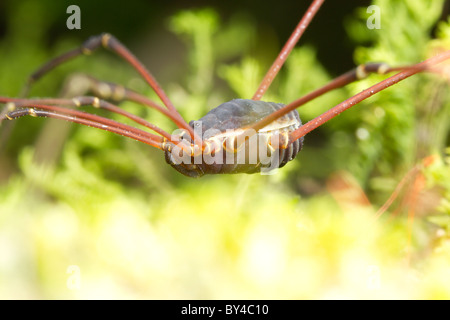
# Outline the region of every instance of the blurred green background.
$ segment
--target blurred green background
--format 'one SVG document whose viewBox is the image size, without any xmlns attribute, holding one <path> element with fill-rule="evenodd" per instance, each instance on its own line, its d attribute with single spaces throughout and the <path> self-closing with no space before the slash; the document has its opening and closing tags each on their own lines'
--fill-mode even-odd
<svg viewBox="0 0 450 320">
<path fill-rule="evenodd" d="M 369 99 L 306 136 L 304 148 L 296 159 L 273 175 L 232 175 L 206 176 L 197 180 L 182 176 L 165 163 L 162 152 L 132 140 L 106 132 L 63 122 L 26 117 L 0 125 L 0 299 L 138 298 L 159 299 L 298 299 L 359 298 L 450 299 L 450 239 L 449 100 L 448 79 L 429 73 L 413 77 Z M 87 37 L 107 31 L 117 36 L 149 68 L 186 120 L 198 119 L 210 109 L 233 98 L 249 98 L 308 5 L 309 1 L 279 5 L 250 1 L 215 3 L 209 1 L 171 2 L 165 5 L 146 1 L 23 1 L 0 1 L 0 96 L 17 97 L 29 74 L 49 59 L 80 45 Z M 360 63 L 384 61 L 392 65 L 413 64 L 433 55 L 441 48 L 449 48 L 450 30 L 447 5 L 442 1 L 373 1 L 381 10 L 381 29 L 369 30 L 366 26 L 368 1 L 326 2 L 263 100 L 288 103 Z M 100 79 L 121 83 L 158 100 L 132 68 L 111 53 L 100 50 L 90 57 L 81 57 L 57 68 L 33 86 L 30 96 L 58 97 L 68 76 L 77 72 L 88 73 Z M 298 110 L 304 122 L 385 77 L 375 76 L 319 98 Z M 125 102 L 120 105 L 171 132 L 176 127 L 161 115 L 133 103 Z M 66 29 L 67 7 L 73 3 L 81 7 L 81 30 Z M 405 176 L 409 179 L 389 210 L 376 220 L 376 213 Z M 86 107 L 85 110 L 128 123 L 123 118 Z M 422 159 L 432 155 L 433 162 L 424 167 Z"/>
</svg>

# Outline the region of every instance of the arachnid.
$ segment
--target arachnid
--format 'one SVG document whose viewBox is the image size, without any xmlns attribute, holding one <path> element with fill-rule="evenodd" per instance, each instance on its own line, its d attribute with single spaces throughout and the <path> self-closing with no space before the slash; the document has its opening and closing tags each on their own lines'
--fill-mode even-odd
<svg viewBox="0 0 450 320">
<path fill-rule="evenodd" d="M 5 111 L 0 114 L 0 121 L 7 119 L 12 120 L 26 115 L 61 119 L 116 133 L 148 144 L 163 151 L 167 162 L 179 172 L 190 177 L 200 177 L 206 174 L 231 173 L 257 173 L 283 167 L 286 163 L 294 159 L 302 147 L 304 135 L 320 126 L 345 110 L 396 83 L 436 65 L 450 57 L 450 50 L 413 66 L 393 68 L 381 63 L 376 63 L 363 65 L 333 80 L 326 85 L 286 105 L 261 100 L 292 50 L 324 1 L 314 0 L 270 68 L 251 99 L 236 99 L 222 104 L 209 112 L 199 120 L 188 123 L 182 118 L 169 98 L 153 76 L 133 54 L 112 35 L 105 33 L 90 38 L 79 47 L 51 60 L 36 71 L 29 79 L 28 86 L 48 72 L 59 65 L 79 55 L 90 54 L 100 47 L 109 49 L 124 59 L 133 66 L 153 89 L 162 102 L 163 106 L 133 91 L 118 85 L 99 81 L 92 79 L 96 89 L 97 96 L 83 96 L 70 99 L 33 99 L 0 97 L 0 103 L 7 103 Z M 296 108 L 325 93 L 365 77 L 374 72 L 383 74 L 396 71 L 399 73 L 367 89 L 334 107 L 303 125 Z M 157 110 L 173 121 L 181 131 L 176 134 L 170 134 L 154 124 L 128 112 L 107 101 L 110 97 L 137 102 Z M 123 115 L 153 131 L 153 133 L 103 117 L 63 107 L 68 106 L 77 107 L 89 105 Z"/>
</svg>

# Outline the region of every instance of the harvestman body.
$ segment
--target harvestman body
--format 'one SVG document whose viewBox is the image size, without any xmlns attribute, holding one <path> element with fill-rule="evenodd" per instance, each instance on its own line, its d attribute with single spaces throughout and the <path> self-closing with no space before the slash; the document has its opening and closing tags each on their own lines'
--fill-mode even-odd
<svg viewBox="0 0 450 320">
<path fill-rule="evenodd" d="M 177 111 L 168 97 L 152 75 L 132 53 L 113 36 L 107 33 L 92 37 L 85 42 L 81 47 L 68 52 L 50 61 L 31 75 L 24 91 L 26 95 L 32 83 L 57 66 L 79 55 L 90 54 L 99 47 L 107 48 L 123 58 L 136 69 L 161 99 L 163 106 L 127 88 L 89 78 L 91 88 L 98 96 L 84 96 L 71 99 L 32 99 L 0 97 L 0 103 L 6 103 L 7 107 L 0 115 L 0 122 L 6 119 L 11 120 L 27 115 L 38 117 L 48 117 L 62 119 L 116 133 L 145 143 L 164 151 L 166 161 L 182 174 L 191 177 L 199 177 L 205 174 L 232 173 L 254 173 L 283 167 L 287 162 L 293 160 L 302 147 L 304 135 L 318 127 L 345 110 L 394 84 L 450 58 L 450 50 L 413 66 L 398 68 L 391 68 L 383 64 L 372 64 L 362 65 L 351 71 L 344 74 L 322 87 L 286 105 L 277 103 L 260 101 L 290 53 L 325 0 L 314 0 L 265 76 L 252 99 L 236 99 L 222 104 L 209 112 L 198 121 L 186 122 Z M 302 125 L 296 108 L 327 92 L 366 77 L 369 73 L 376 72 L 384 74 L 395 71 L 402 71 L 337 105 L 316 118 Z M 104 99 L 130 100 L 155 109 L 171 119 L 182 132 L 177 135 L 171 135 L 153 124 L 120 108 Z M 156 134 L 92 114 L 68 108 L 62 106 L 76 107 L 89 105 L 123 115 L 155 132 Z"/>
</svg>

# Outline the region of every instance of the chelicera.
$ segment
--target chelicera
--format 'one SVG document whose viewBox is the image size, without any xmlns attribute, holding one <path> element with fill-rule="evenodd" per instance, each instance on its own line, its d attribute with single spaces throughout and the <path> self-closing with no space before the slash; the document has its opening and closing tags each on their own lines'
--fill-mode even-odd
<svg viewBox="0 0 450 320">
<path fill-rule="evenodd" d="M 450 58 L 450 50 L 415 65 L 395 68 L 379 63 L 362 65 L 336 78 L 324 86 L 286 105 L 280 103 L 260 101 L 303 33 L 325 0 L 314 0 L 275 60 L 251 99 L 237 99 L 221 104 L 197 121 L 192 121 L 188 124 L 181 116 L 154 77 L 134 55 L 112 35 L 106 33 L 91 37 L 79 47 L 49 61 L 30 76 L 24 94 L 28 91 L 31 84 L 57 66 L 80 55 L 89 54 L 101 47 L 111 50 L 133 66 L 151 87 L 162 101 L 163 106 L 138 93 L 119 85 L 100 81 L 90 77 L 86 79 L 97 96 L 83 96 L 70 99 L 33 99 L 0 97 L 0 103 L 5 103 L 6 107 L 0 115 L 0 122 L 6 119 L 11 120 L 27 115 L 38 117 L 51 117 L 85 125 L 116 133 L 156 147 L 164 152 L 167 163 L 183 174 L 190 177 L 200 177 L 206 174 L 245 173 L 254 173 L 268 171 L 282 167 L 288 162 L 294 159 L 302 147 L 305 135 L 347 109 L 394 84 Z M 296 108 L 325 93 L 365 77 L 370 73 L 386 74 L 394 71 L 398 73 L 350 98 L 334 107 L 305 124 L 302 124 Z M 157 110 L 173 121 L 180 130 L 177 134 L 172 135 L 153 124 L 114 105 L 108 99 L 134 101 Z M 100 116 L 64 107 L 76 107 L 89 105 L 118 113 L 153 131 L 153 133 Z"/>
</svg>

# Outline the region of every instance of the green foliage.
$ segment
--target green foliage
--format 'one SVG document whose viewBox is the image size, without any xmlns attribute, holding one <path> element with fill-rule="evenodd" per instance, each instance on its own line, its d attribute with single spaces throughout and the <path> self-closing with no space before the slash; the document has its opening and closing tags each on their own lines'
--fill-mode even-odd
<svg viewBox="0 0 450 320">
<path fill-rule="evenodd" d="M 0 244 L 0 298 L 243 298 L 449 298 L 450 167 L 448 145 L 450 102 L 447 82 L 432 74 L 416 76 L 377 95 L 341 115 L 305 138 L 305 147 L 298 157 L 274 175 L 213 176 L 195 180 L 182 176 L 166 165 L 161 152 L 119 136 L 90 128 L 77 126 L 60 128 L 46 119 L 22 119 L 15 121 L 15 127 L 0 155 Z M 188 54 L 175 79 L 162 85 L 186 120 L 198 119 L 210 109 L 231 98 L 251 98 L 268 66 L 252 52 L 261 42 L 270 46 L 248 15 L 237 14 L 224 21 L 213 8 L 180 11 L 168 20 L 169 28 L 183 41 Z M 449 22 L 441 22 L 436 31 L 437 39 L 429 39 L 443 1 L 380 1 L 373 2 L 381 8 L 381 30 L 366 29 L 366 7 L 344 21 L 350 35 L 361 45 L 355 51 L 355 63 L 384 61 L 392 65 L 412 64 L 424 59 L 435 49 L 449 45 Z M 54 13 L 30 0 L 10 5 L 8 32 L 0 43 L 0 95 L 16 96 L 29 73 L 47 59 L 78 45 L 78 39 L 69 37 L 48 48 L 44 40 Z M 332 77 L 318 60 L 316 49 L 310 45 L 299 45 L 291 54 L 285 66 L 264 99 L 287 103 L 326 83 Z M 32 95 L 56 96 L 65 77 L 72 72 L 86 70 L 100 78 L 121 83 L 155 98 L 143 81 L 116 57 L 100 52 L 94 56 L 81 58 L 53 71 L 33 88 Z M 391 208 L 379 220 L 374 220 L 375 213 L 405 174 L 430 154 L 435 154 L 435 161 L 420 170 L 426 180 L 415 206 L 408 206 L 411 188 L 405 188 Z M 298 110 L 304 123 L 386 76 L 375 76 L 319 98 Z M 129 102 L 120 105 L 168 130 L 175 128 L 165 117 Z M 70 291 L 66 285 L 69 276 L 66 271 L 69 265 L 79 266 L 82 276 L 82 289 Z M 332 173 L 346 171 L 351 188 L 333 188 Z M 416 213 L 414 225 L 408 224 L 405 212 Z M 30 10 L 48 16 L 45 20 L 29 15 Z M 22 21 L 29 21 L 34 31 L 30 33 Z M 366 192 L 372 205 L 360 201 Z M 109 117 L 126 123 L 122 117 L 104 113 Z M 53 141 L 62 137 L 62 149 Z M 5 127 L 0 127 L 0 135 L 6 135 Z M 410 178 L 410 186 L 416 180 L 417 175 Z M 268 47 L 269 53 L 280 49 Z"/>
</svg>

